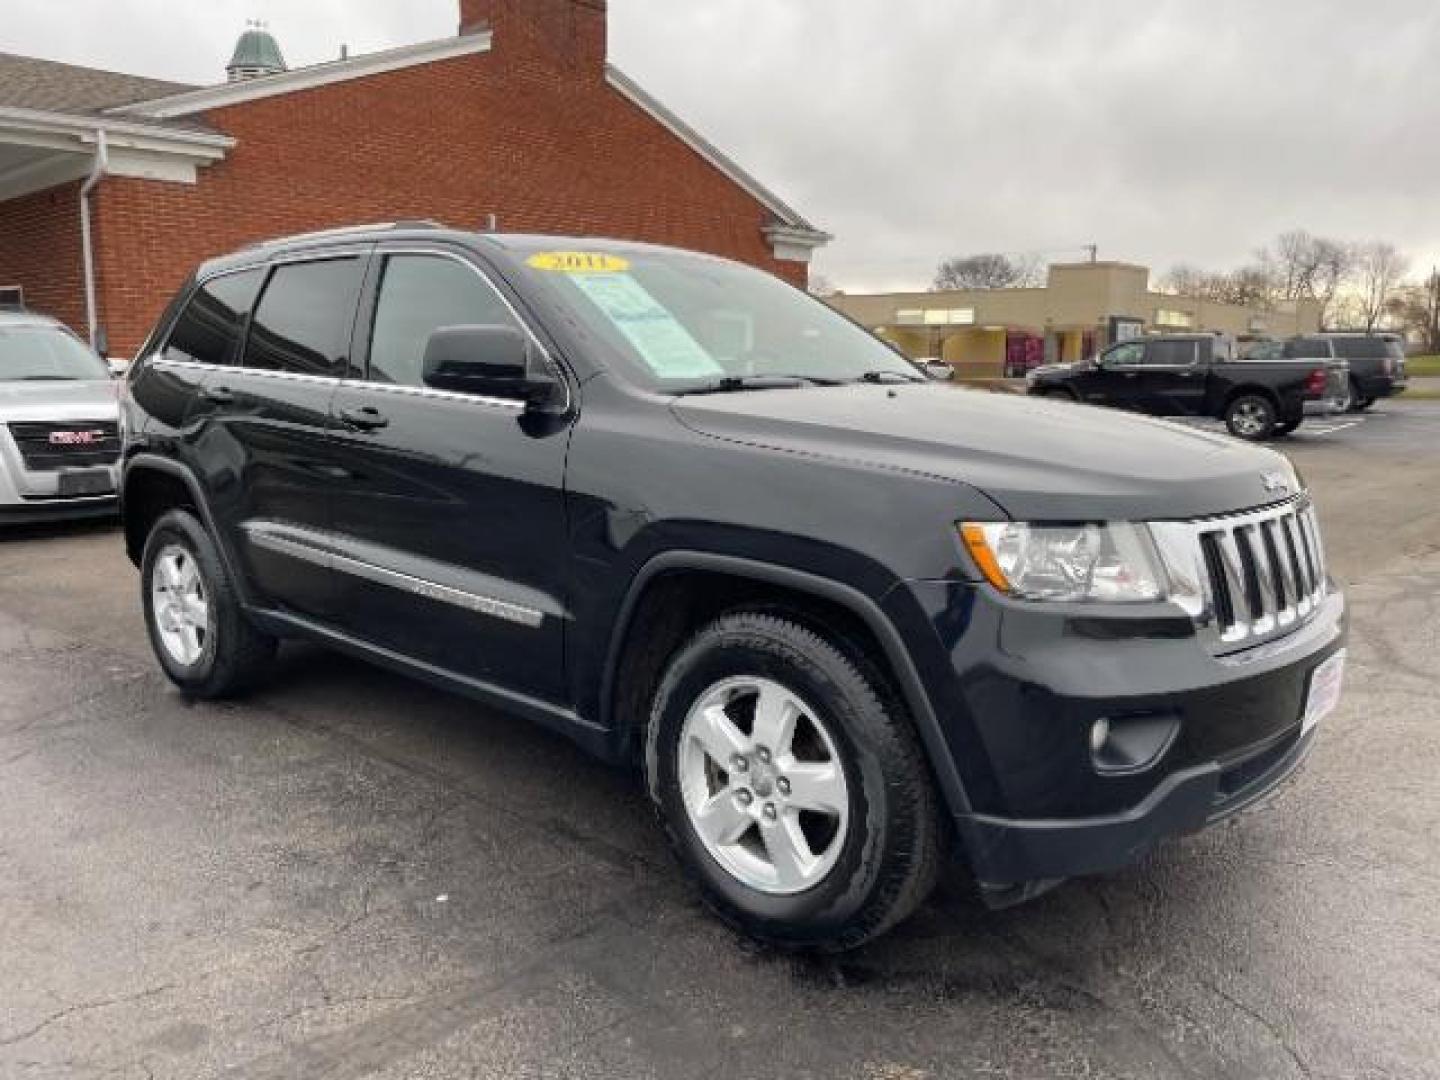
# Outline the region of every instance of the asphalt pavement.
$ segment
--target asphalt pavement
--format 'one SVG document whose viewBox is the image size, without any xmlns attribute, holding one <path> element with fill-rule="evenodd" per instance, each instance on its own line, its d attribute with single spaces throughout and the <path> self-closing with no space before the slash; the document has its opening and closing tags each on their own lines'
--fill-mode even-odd
<svg viewBox="0 0 1440 1080">
<path fill-rule="evenodd" d="M 761 1077 L 911 1080 L 933 1077 L 1319 1078 L 1440 1077 L 1440 523 L 1440 404 L 1394 403 L 1344 431 L 1302 430 L 1282 444 L 1317 492 L 1333 567 L 1351 593 L 1354 627 L 1346 701 L 1326 722 L 1308 766 L 1269 803 L 1121 873 L 1069 883 L 1032 904 L 996 914 L 940 900 L 881 942 L 841 960 L 789 959 L 744 944 L 705 915 L 669 861 L 637 783 L 526 723 L 309 647 L 288 647 L 273 682 L 242 704 L 186 704 L 157 673 L 140 625 L 137 580 L 112 526 L 29 529 L 0 537 L 0 1078 L 152 1078 Z"/>
</svg>

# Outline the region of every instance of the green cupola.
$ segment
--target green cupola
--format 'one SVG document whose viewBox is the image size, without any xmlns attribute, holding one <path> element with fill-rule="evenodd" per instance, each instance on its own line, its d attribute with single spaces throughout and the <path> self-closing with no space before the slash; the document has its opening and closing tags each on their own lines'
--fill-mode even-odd
<svg viewBox="0 0 1440 1080">
<path fill-rule="evenodd" d="M 249 23 L 238 41 L 233 56 L 226 68 L 230 82 L 237 82 L 285 72 L 287 67 L 276 39 L 263 24 L 257 21 Z"/>
</svg>

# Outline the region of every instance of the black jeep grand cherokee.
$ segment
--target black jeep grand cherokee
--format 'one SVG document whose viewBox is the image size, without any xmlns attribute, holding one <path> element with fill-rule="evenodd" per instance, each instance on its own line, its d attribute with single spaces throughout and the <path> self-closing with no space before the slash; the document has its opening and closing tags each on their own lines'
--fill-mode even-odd
<svg viewBox="0 0 1440 1080">
<path fill-rule="evenodd" d="M 1272 452 L 1153 421 L 941 386 L 824 305 L 760 272 L 710 257 L 616 242 L 474 235 L 406 225 L 335 232 L 261 246 L 205 265 L 177 298 L 133 369 L 125 407 L 124 516 L 151 637 L 163 670 L 188 694 L 209 699 L 250 686 L 284 637 L 313 639 L 535 718 L 612 761 L 639 765 L 674 849 L 716 912 L 751 935 L 786 947 L 851 948 L 892 926 L 925 898 L 943 857 L 962 861 L 992 905 L 1019 901 L 1058 879 L 1130 864 L 1164 837 L 1201 828 L 1261 796 L 1295 768 L 1340 692 L 1345 601 L 1329 580 L 1312 504 L 1290 465 Z"/>
</svg>

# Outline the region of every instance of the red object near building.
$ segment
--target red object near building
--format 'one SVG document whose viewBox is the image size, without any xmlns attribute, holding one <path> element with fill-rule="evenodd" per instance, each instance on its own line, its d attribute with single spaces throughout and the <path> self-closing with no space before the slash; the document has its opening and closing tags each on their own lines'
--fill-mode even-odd
<svg viewBox="0 0 1440 1080">
<path fill-rule="evenodd" d="M 132 354 L 186 275 L 204 259 L 269 237 L 367 222 L 422 219 L 462 228 L 604 236 L 676 245 L 739 259 L 804 285 L 811 252 L 828 238 L 607 61 L 606 0 L 461 0 L 459 36 L 288 71 L 272 38 L 257 28 L 242 37 L 227 83 L 200 89 L 22 57 L 0 56 L 0 286 L 22 286 L 29 304 L 97 337 L 115 356 Z"/>
</svg>

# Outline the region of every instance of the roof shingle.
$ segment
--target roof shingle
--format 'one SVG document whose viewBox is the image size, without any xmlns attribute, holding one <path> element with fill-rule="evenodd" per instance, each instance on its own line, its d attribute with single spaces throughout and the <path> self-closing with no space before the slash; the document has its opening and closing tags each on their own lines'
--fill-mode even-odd
<svg viewBox="0 0 1440 1080">
<path fill-rule="evenodd" d="M 72 114 L 97 114 L 106 109 L 197 89 L 188 85 L 4 53 L 0 53 L 0 106 Z"/>
</svg>

